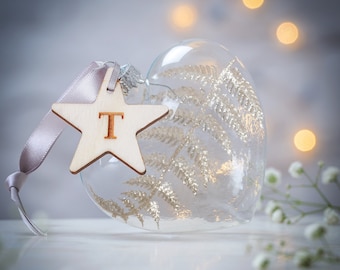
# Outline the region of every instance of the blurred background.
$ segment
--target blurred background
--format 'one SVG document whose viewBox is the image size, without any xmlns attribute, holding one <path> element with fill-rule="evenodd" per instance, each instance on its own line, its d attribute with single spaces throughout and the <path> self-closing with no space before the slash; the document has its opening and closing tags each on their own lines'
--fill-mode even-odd
<svg viewBox="0 0 340 270">
<path fill-rule="evenodd" d="M 282 170 L 284 179 L 289 178 L 287 170 L 292 161 L 299 160 L 311 174 L 316 173 L 318 160 L 323 160 L 327 165 L 340 166 L 340 122 L 339 117 L 340 85 L 340 2 L 336 0 L 261 0 L 206 0 L 188 1 L 126 0 L 122 1 L 106 0 L 60 0 L 56 1 L 34 0 L 0 0 L 0 122 L 1 126 L 0 141 L 1 158 L 0 169 L 3 182 L 9 174 L 17 170 L 20 154 L 27 139 L 44 115 L 77 75 L 93 60 L 114 60 L 121 64 L 131 63 L 145 75 L 156 56 L 179 41 L 190 38 L 204 38 L 221 43 L 241 59 L 253 77 L 266 118 L 267 130 L 267 165 Z M 31 216 L 45 214 L 52 218 L 62 218 L 103 217 L 102 212 L 91 202 L 82 186 L 79 176 L 70 174 L 68 168 L 79 139 L 79 132 L 69 127 L 62 135 L 40 169 L 31 175 L 22 189 L 21 196 L 27 211 Z M 0 190 L 0 219 L 18 218 L 17 210 L 10 200 L 9 194 L 4 185 Z M 340 197 L 338 193 L 329 189 L 330 196 L 336 199 Z"/>
</svg>

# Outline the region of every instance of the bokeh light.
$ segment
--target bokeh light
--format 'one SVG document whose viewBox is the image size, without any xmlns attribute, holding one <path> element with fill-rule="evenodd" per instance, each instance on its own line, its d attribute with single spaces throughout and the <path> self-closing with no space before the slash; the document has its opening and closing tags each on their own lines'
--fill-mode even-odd
<svg viewBox="0 0 340 270">
<path fill-rule="evenodd" d="M 294 137 L 294 144 L 297 149 L 303 152 L 306 152 L 311 150 L 314 149 L 314 148 L 316 144 L 316 137 L 314 133 L 310 130 L 306 129 L 302 129 L 297 132 Z"/>
<path fill-rule="evenodd" d="M 287 45 L 292 44 L 296 42 L 299 36 L 299 32 L 298 28 L 294 23 L 290 22 L 282 22 L 278 27 L 276 31 L 276 36 L 280 43 Z"/>
<path fill-rule="evenodd" d="M 183 29 L 192 27 L 196 22 L 197 18 L 197 12 L 194 6 L 187 4 L 177 5 L 172 11 L 171 14 L 171 18 L 172 24 L 176 27 Z"/>
<path fill-rule="evenodd" d="M 264 2 L 264 0 L 242 0 L 244 5 L 248 8 L 251 9 L 256 9 L 262 6 Z"/>
</svg>

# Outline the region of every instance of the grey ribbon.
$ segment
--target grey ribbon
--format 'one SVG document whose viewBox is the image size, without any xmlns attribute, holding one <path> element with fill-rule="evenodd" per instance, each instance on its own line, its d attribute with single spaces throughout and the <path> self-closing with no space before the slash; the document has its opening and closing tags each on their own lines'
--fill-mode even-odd
<svg viewBox="0 0 340 270">
<path fill-rule="evenodd" d="M 24 183 L 28 175 L 37 169 L 43 162 L 52 147 L 64 129 L 68 124 L 51 111 L 50 109 L 38 126 L 33 132 L 27 141 L 21 155 L 19 165 L 19 171 L 9 175 L 5 181 L 6 185 L 10 192 L 11 198 L 17 206 L 20 214 L 24 222 L 31 231 L 37 235 L 45 236 L 46 234 L 39 229 L 30 219 L 27 215 L 24 208 L 19 195 L 20 189 Z M 68 103 L 91 103 L 95 100 L 108 66 L 114 68 L 109 85 L 109 90 L 113 90 L 121 72 L 118 64 L 110 62 L 110 64 L 99 62 L 92 62 L 74 81 L 71 85 L 58 100 L 57 102 Z"/>
</svg>

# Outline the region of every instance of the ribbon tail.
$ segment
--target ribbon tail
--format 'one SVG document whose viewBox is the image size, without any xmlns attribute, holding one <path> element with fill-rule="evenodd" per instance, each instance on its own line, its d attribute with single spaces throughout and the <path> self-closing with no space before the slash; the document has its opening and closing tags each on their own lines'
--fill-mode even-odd
<svg viewBox="0 0 340 270">
<path fill-rule="evenodd" d="M 38 126 L 33 132 L 27 141 L 25 146 L 21 154 L 19 165 L 20 170 L 8 176 L 5 182 L 11 194 L 11 198 L 17 206 L 22 219 L 28 228 L 35 234 L 41 236 L 47 235 L 35 225 L 27 215 L 20 198 L 19 192 L 28 175 L 37 169 L 42 163 L 44 161 L 50 150 L 67 124 L 50 110 L 49 110 Z M 103 80 L 106 71 L 109 66 L 102 62 L 92 62 L 75 80 L 71 85 L 58 100 L 58 102 L 69 103 L 90 103 L 95 100 L 100 86 Z M 113 62 L 113 66 L 115 71 L 115 77 L 110 82 L 110 86 L 113 90 L 120 71 L 119 65 Z"/>
<path fill-rule="evenodd" d="M 27 215 L 20 198 L 19 192 L 28 175 L 40 166 L 48 154 L 57 139 L 67 124 L 50 110 L 49 110 L 38 126 L 33 132 L 27 141 L 25 146 L 21 154 L 19 165 L 20 170 L 8 176 L 5 182 L 9 191 L 12 199 L 16 205 L 23 221 L 26 225 L 35 235 L 42 236 L 47 236 L 44 232 L 37 227 Z M 95 99 L 107 67 L 101 62 L 92 62 L 74 81 L 71 85 L 58 100 L 58 102 L 90 103 Z"/>
<path fill-rule="evenodd" d="M 47 234 L 40 229 L 39 228 L 38 226 L 33 223 L 31 219 L 27 215 L 22 203 L 19 195 L 19 191 L 14 187 L 13 186 L 10 188 L 11 198 L 13 200 L 16 205 L 18 209 L 22 219 L 26 225 L 35 235 L 40 236 L 46 236 Z"/>
</svg>

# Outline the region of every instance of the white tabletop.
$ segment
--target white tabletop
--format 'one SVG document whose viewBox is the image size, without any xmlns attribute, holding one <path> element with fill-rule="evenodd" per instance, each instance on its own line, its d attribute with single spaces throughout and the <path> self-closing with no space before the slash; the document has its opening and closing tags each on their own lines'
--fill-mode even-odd
<svg viewBox="0 0 340 270">
<path fill-rule="evenodd" d="M 105 269 L 186 269 L 252 269 L 252 261 L 256 255 L 260 253 L 263 247 L 270 243 L 278 244 L 280 240 L 284 240 L 288 248 L 293 249 L 299 246 L 317 246 L 321 243 L 307 241 L 302 234 L 306 224 L 290 225 L 276 224 L 262 216 L 256 216 L 251 223 L 219 231 L 200 233 L 170 234 L 157 234 L 137 229 L 112 219 L 85 219 L 49 220 L 45 226 L 48 231 L 48 236 L 44 237 L 33 236 L 20 220 L 0 220 L 0 269 L 46 269 L 53 270 L 96 269 L 100 270 Z M 327 238 L 334 252 L 340 253 L 340 235 L 339 226 L 329 227 Z M 291 260 L 287 260 L 278 256 L 271 263 L 272 269 L 295 269 Z M 318 264 L 311 269 L 338 269 L 339 265 L 332 265 Z"/>
</svg>

